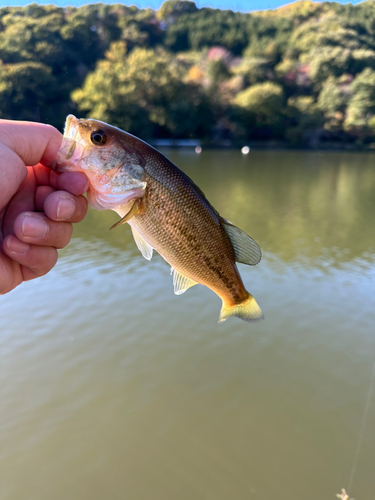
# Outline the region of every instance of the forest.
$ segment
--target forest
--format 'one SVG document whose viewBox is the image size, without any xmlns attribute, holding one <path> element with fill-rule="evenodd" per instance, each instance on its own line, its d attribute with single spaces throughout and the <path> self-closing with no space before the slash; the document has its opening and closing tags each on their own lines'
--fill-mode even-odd
<svg viewBox="0 0 375 500">
<path fill-rule="evenodd" d="M 24 7 L 4 7 L 0 9 L 0 118 L 41 121 L 62 129 L 67 113 L 104 120 L 146 140 L 158 138 L 193 138 L 210 145 L 231 145 L 247 143 L 282 144 L 293 147 L 375 148 L 375 0 L 368 0 L 355 6 L 329 2 L 317 3 L 302 1 L 271 11 L 244 13 L 197 7 L 193 1 L 167 0 L 158 11 L 119 4 L 91 4 L 79 8 L 32 5 Z"/>
</svg>

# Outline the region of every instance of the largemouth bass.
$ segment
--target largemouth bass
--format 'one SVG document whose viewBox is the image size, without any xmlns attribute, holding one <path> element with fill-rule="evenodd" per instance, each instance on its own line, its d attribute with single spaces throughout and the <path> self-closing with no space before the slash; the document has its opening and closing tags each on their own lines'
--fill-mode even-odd
<svg viewBox="0 0 375 500">
<path fill-rule="evenodd" d="M 99 210 L 112 209 L 120 215 L 121 219 L 114 227 L 127 222 L 131 227 L 136 244 L 144 257 L 150 261 L 154 248 L 172 267 L 174 290 L 179 295 L 198 282 L 214 291 L 223 300 L 219 323 L 234 315 L 246 321 L 259 320 L 264 316 L 255 299 L 245 288 L 235 262 L 251 265 L 259 264 L 261 252 L 256 242 L 241 230 L 220 216 L 193 181 L 163 155 L 145 142 L 117 128 L 93 119 L 78 119 L 69 114 L 66 121 L 63 142 L 54 167 L 58 171 L 83 171 L 89 179 L 88 202 L 94 208 Z"/>
</svg>

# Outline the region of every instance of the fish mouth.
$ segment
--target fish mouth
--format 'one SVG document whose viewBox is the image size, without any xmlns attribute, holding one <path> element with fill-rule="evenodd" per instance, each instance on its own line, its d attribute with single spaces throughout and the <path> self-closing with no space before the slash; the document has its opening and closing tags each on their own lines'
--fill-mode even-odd
<svg viewBox="0 0 375 500">
<path fill-rule="evenodd" d="M 52 169 L 58 172 L 61 172 L 69 170 L 76 170 L 76 168 L 71 165 L 72 158 L 76 149 L 78 136 L 79 126 L 80 120 L 75 117 L 76 116 L 69 114 L 66 119 L 63 138 L 61 146 L 57 153 L 55 161 L 52 167 Z"/>
</svg>

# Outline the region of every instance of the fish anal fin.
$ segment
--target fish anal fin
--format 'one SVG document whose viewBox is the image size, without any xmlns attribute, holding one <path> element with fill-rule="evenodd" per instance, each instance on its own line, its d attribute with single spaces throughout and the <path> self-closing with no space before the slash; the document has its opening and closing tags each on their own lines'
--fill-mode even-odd
<svg viewBox="0 0 375 500">
<path fill-rule="evenodd" d="M 153 247 L 142 238 L 137 231 L 135 231 L 132 226 L 132 231 L 135 242 L 138 248 L 146 260 L 151 260 L 153 253 Z"/>
<path fill-rule="evenodd" d="M 140 198 L 135 200 L 131 208 L 128 213 L 124 216 L 123 215 L 122 219 L 110 227 L 110 231 L 111 230 L 127 222 L 133 217 L 138 214 L 141 213 L 142 209 L 142 201 Z"/>
<path fill-rule="evenodd" d="M 229 306 L 223 301 L 222 309 L 221 310 L 219 319 L 219 323 L 225 321 L 228 317 L 232 316 L 236 316 L 245 321 L 250 322 L 260 320 L 264 318 L 262 311 L 253 296 L 249 294 L 247 299 L 241 303 L 233 306 Z"/>
<path fill-rule="evenodd" d="M 228 236 L 232 244 L 235 254 L 235 258 L 237 262 L 242 263 L 249 265 L 255 265 L 259 263 L 261 259 L 262 254 L 260 249 L 257 243 L 249 236 L 243 231 L 237 227 L 230 223 L 224 219 L 221 219 L 222 225 Z"/>
<path fill-rule="evenodd" d="M 173 272 L 173 278 L 174 292 L 177 296 L 183 293 L 189 288 L 197 284 L 195 281 L 187 277 L 172 267 L 171 270 L 171 275 Z"/>
</svg>

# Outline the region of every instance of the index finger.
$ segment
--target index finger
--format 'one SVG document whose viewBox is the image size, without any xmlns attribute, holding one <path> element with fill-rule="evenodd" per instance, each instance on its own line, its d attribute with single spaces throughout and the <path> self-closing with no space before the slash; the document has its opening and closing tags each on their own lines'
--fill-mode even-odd
<svg viewBox="0 0 375 500">
<path fill-rule="evenodd" d="M 32 122 L 4 120 L 0 120 L 0 143 L 6 146 L 17 154 L 26 166 L 31 166 L 35 165 L 39 162 L 46 166 L 51 166 L 62 141 L 62 135 L 57 129 L 50 125 Z"/>
<path fill-rule="evenodd" d="M 52 126 L 38 123 L 28 122 L 21 122 L 6 120 L 0 120 L 0 184 L 2 188 L 0 195 L 0 213 L 17 191 L 27 174 L 26 165 L 34 165 L 40 162 L 47 166 L 52 165 L 62 140 L 62 134 Z"/>
</svg>

